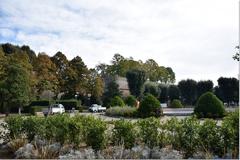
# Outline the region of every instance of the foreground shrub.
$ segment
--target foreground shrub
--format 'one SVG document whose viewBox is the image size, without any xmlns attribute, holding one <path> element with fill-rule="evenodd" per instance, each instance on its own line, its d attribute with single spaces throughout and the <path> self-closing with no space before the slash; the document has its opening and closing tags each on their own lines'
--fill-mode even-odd
<svg viewBox="0 0 240 160">
<path fill-rule="evenodd" d="M 225 113 L 225 109 L 222 102 L 212 93 L 211 92 L 207 92 L 200 96 L 200 97 L 197 102 L 197 104 L 195 108 L 194 109 L 194 113 L 199 117 L 214 118 L 218 118 L 223 117 Z"/>
<path fill-rule="evenodd" d="M 29 142 L 31 142 L 34 138 L 35 135 L 43 135 L 43 131 L 45 130 L 44 125 L 44 119 L 39 117 L 31 116 L 29 117 L 25 117 L 27 118 L 23 119 L 23 123 L 22 124 L 23 130 L 26 135 Z"/>
<path fill-rule="evenodd" d="M 168 143 L 169 141 L 173 148 L 183 151 L 184 155 L 185 159 L 186 158 L 192 157 L 195 152 L 197 151 L 199 142 L 199 136 L 198 131 L 199 133 L 199 120 L 194 117 L 191 117 L 180 120 L 180 121 L 175 118 L 168 120 L 166 125 L 167 135 Z"/>
<path fill-rule="evenodd" d="M 163 113 L 162 112 L 161 108 L 160 103 L 153 95 L 149 94 L 147 94 L 143 99 L 138 110 L 140 116 L 142 117 L 159 116 Z"/>
<path fill-rule="evenodd" d="M 176 99 L 175 99 L 171 102 L 170 107 L 173 108 L 183 108 L 183 106 L 180 100 Z"/>
<path fill-rule="evenodd" d="M 67 115 L 64 114 L 60 115 L 56 115 L 47 117 L 45 121 L 45 129 L 44 138 L 45 138 L 49 141 L 53 141 L 60 142 L 60 144 L 64 144 L 67 140 L 68 136 L 67 133 L 69 132 L 68 127 L 68 122 L 70 117 Z"/>
<path fill-rule="evenodd" d="M 113 116 L 128 117 L 135 117 L 137 114 L 137 108 L 133 107 L 112 107 L 106 110 L 106 115 L 109 116 Z"/>
<path fill-rule="evenodd" d="M 139 136 L 140 135 L 142 141 L 150 148 L 152 148 L 156 146 L 163 147 L 165 143 L 164 141 L 165 139 L 164 125 L 162 124 L 161 123 L 159 119 L 152 117 L 150 118 L 149 118 L 141 120 L 138 121 L 138 125 L 140 130 Z"/>
<path fill-rule="evenodd" d="M 174 149 L 179 150 L 181 149 L 181 138 L 183 133 L 182 132 L 182 123 L 175 117 L 173 118 L 172 118 L 168 120 L 167 121 L 165 125 L 166 130 L 167 130 L 166 134 L 166 138 L 167 144 L 172 146 Z"/>
<path fill-rule="evenodd" d="M 13 151 L 27 143 L 27 139 L 30 142 L 36 136 L 38 139 L 43 140 L 49 144 L 59 142 L 63 145 L 65 144 L 78 148 L 83 142 L 97 151 L 104 148 L 106 146 L 107 140 L 112 140 L 112 143 L 116 145 L 122 145 L 126 148 L 132 148 L 136 142 L 141 144 L 144 143 L 151 148 L 155 146 L 163 147 L 168 146 L 183 152 L 185 158 L 191 158 L 196 151 L 202 151 L 213 155 L 217 155 L 221 158 L 225 158 L 226 154 L 230 158 L 239 159 L 239 111 L 235 112 L 231 113 L 224 118 L 221 125 L 217 125 L 216 121 L 207 119 L 200 125 L 199 120 L 194 117 L 191 117 L 180 120 L 176 118 L 172 118 L 164 123 L 161 123 L 159 119 L 153 117 L 140 120 L 136 123 L 131 123 L 130 121 L 122 120 L 111 122 L 115 125 L 111 133 L 107 133 L 112 129 L 107 130 L 107 123 L 91 116 L 83 116 L 77 115 L 73 117 L 66 115 L 57 115 L 46 117 L 40 117 L 32 116 L 26 117 L 14 116 L 10 116 L 5 119 L 5 123 L 0 123 L 2 127 L 9 131 L 5 134 L 9 137 L 6 142 L 10 141 L 9 145 Z M 47 147 L 41 151 L 38 152 L 45 152 L 40 154 L 48 155 Z M 1 138 L 6 136 L 1 134 L 0 132 Z"/>
<path fill-rule="evenodd" d="M 83 125 L 86 125 L 85 133 L 86 143 L 87 145 L 92 147 L 94 150 L 98 150 L 103 149 L 106 145 L 106 139 L 105 132 L 107 129 L 106 122 L 102 121 L 101 119 L 97 119 L 93 117 L 83 117 L 86 119 L 83 121 L 87 122 Z"/>
<path fill-rule="evenodd" d="M 199 121 L 194 117 L 189 117 L 191 118 L 186 118 L 182 120 L 181 121 L 181 127 L 179 131 L 180 131 L 179 136 L 180 134 L 180 141 L 181 149 L 182 151 L 183 149 L 185 158 L 188 158 L 193 156 L 193 154 L 198 150 L 199 134 L 198 136 L 199 126 Z"/>
<path fill-rule="evenodd" d="M 136 137 L 136 132 L 134 128 L 134 124 L 126 120 L 121 120 L 117 121 L 113 124 L 115 125 L 113 131 L 113 143 L 116 145 L 124 145 L 125 148 L 132 148 L 134 145 Z"/>
<path fill-rule="evenodd" d="M 126 96 L 125 103 L 125 104 L 132 107 L 136 106 L 136 98 L 134 96 L 130 95 L 127 97 Z"/>
<path fill-rule="evenodd" d="M 235 112 L 231 113 L 223 119 L 222 125 L 221 130 L 222 128 L 223 144 L 223 155 L 225 155 L 228 150 L 229 152 L 229 149 L 232 153 L 232 158 L 239 158 L 239 111 L 238 108 Z"/>
<path fill-rule="evenodd" d="M 221 127 L 219 126 L 217 126 L 217 122 L 213 120 L 209 119 L 206 119 L 203 124 L 200 126 L 199 131 L 199 146 L 202 151 L 221 156 Z"/>
<path fill-rule="evenodd" d="M 68 143 L 69 143 L 74 145 L 74 148 L 78 148 L 79 146 L 79 145 L 83 139 L 83 125 L 81 121 L 78 120 L 80 119 L 76 116 L 74 117 L 69 119 L 68 124 Z"/>
<path fill-rule="evenodd" d="M 121 106 L 121 107 L 125 106 L 124 102 L 121 97 L 117 96 L 115 96 L 112 100 L 111 98 L 110 106 L 114 107 L 115 106 Z"/>
<path fill-rule="evenodd" d="M 19 116 L 8 116 L 5 120 L 8 126 L 9 134 L 10 138 L 9 136 L 10 139 L 15 139 L 23 136 L 23 117 Z"/>
</svg>

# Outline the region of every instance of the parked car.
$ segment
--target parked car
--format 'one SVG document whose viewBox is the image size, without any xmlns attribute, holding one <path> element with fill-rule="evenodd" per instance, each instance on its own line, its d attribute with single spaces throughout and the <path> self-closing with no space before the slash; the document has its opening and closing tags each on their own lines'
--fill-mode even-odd
<svg viewBox="0 0 240 160">
<path fill-rule="evenodd" d="M 106 111 L 106 107 L 102 107 L 102 106 L 97 104 L 93 104 L 89 107 L 89 111 L 92 112 L 101 112 Z"/>
<path fill-rule="evenodd" d="M 48 109 L 43 110 L 43 114 L 46 115 L 53 114 L 57 114 L 57 113 L 61 114 L 65 112 L 65 109 L 63 105 L 61 104 L 53 104 L 49 106 Z"/>
</svg>

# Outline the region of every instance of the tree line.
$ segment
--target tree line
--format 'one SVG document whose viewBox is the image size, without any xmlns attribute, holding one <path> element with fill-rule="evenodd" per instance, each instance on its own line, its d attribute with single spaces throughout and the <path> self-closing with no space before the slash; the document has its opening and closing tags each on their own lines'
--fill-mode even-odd
<svg viewBox="0 0 240 160">
<path fill-rule="evenodd" d="M 134 83 L 135 86 L 130 87 L 132 83 L 129 81 L 135 81 L 134 77 L 129 77 L 128 79 L 131 93 L 136 96 L 141 97 L 141 94 L 144 94 L 149 93 L 153 95 L 158 98 L 161 103 L 166 103 L 170 101 L 171 102 L 175 99 L 179 99 L 185 105 L 191 105 L 191 106 L 195 105 L 199 97 L 204 93 L 208 92 L 212 92 L 222 101 L 228 105 L 230 105 L 238 103 L 239 99 L 239 81 L 235 78 L 221 77 L 216 81 L 218 81 L 218 85 L 214 87 L 213 81 L 209 80 L 204 80 L 198 81 L 198 82 L 192 79 L 188 79 L 179 81 L 177 85 L 171 84 L 159 84 L 154 82 L 148 81 L 141 81 L 144 82 L 138 89 L 139 92 L 133 91 L 136 89 L 136 85 L 140 83 Z"/>
<path fill-rule="evenodd" d="M 55 100 L 60 93 L 63 93 L 60 99 L 71 99 L 76 98 L 82 101 L 86 105 L 93 103 L 97 103 L 108 102 L 108 98 L 113 98 L 114 95 L 121 95 L 121 93 L 118 89 L 118 85 L 114 81 L 115 77 L 118 76 L 126 77 L 128 72 L 135 69 L 141 69 L 144 73 L 147 79 L 156 82 L 160 82 L 166 84 L 175 82 L 175 74 L 170 67 L 159 66 L 153 59 L 149 59 L 145 63 L 140 60 L 136 62 L 132 57 L 126 58 L 119 54 L 115 54 L 110 64 L 100 64 L 93 68 L 88 68 L 83 61 L 81 57 L 77 56 L 70 60 L 68 60 L 65 54 L 59 51 L 52 57 L 43 52 L 37 54 L 27 45 L 19 46 L 8 43 L 0 45 L 0 108 L 7 110 L 11 107 L 17 107 L 21 108 L 33 100 L 39 99 L 44 90 L 55 92 Z M 113 80 L 112 83 L 106 83 L 108 79 Z"/>
</svg>

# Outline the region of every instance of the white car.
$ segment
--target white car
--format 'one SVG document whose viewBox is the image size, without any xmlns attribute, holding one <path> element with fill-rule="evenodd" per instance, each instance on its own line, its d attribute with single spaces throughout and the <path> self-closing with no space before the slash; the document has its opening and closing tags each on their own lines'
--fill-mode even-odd
<svg viewBox="0 0 240 160">
<path fill-rule="evenodd" d="M 61 104 L 51 104 L 53 105 L 49 105 L 51 106 L 46 110 L 43 111 L 44 115 L 53 114 L 60 113 L 61 114 L 65 112 L 65 109 L 63 105 Z"/>
<path fill-rule="evenodd" d="M 102 106 L 97 104 L 93 104 L 89 107 L 89 111 L 92 112 L 101 112 L 106 111 L 106 107 L 102 107 Z"/>
</svg>

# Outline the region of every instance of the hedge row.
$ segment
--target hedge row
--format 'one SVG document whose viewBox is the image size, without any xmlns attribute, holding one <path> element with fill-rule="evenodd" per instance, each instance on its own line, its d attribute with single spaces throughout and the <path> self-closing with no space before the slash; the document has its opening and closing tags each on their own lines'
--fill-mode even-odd
<svg viewBox="0 0 240 160">
<path fill-rule="evenodd" d="M 42 111 L 42 109 L 46 108 L 52 104 L 56 103 L 58 104 L 62 104 L 64 106 L 65 110 L 72 110 L 72 108 L 75 108 L 75 110 L 79 110 L 80 112 L 82 110 L 81 105 L 81 101 L 77 100 L 59 100 L 55 101 L 43 100 L 39 100 L 35 101 L 32 101 L 29 106 L 25 107 L 24 110 L 25 112 L 34 114 L 36 112 Z"/>
<path fill-rule="evenodd" d="M 130 107 L 127 106 L 123 107 L 111 107 L 106 110 L 106 115 L 109 116 L 113 116 L 117 117 L 115 116 L 124 117 L 136 117 L 137 115 L 137 108 L 133 107 Z"/>
<path fill-rule="evenodd" d="M 230 114 L 224 118 L 221 126 L 217 125 L 216 121 L 208 119 L 201 124 L 197 118 L 191 117 L 180 120 L 173 118 L 163 123 L 159 121 L 159 119 L 151 117 L 134 122 L 123 120 L 115 121 L 114 126 L 112 130 L 108 130 L 111 125 L 104 121 L 90 116 L 80 116 L 70 117 L 67 115 L 60 115 L 50 116 L 46 118 L 35 117 L 33 116 L 29 117 L 11 116 L 6 119 L 7 124 L 6 128 L 10 131 L 7 137 L 11 139 L 22 137 L 27 137 L 28 141 L 32 141 L 36 135 L 42 139 L 54 142 L 59 142 L 62 144 L 69 144 L 73 145 L 77 148 L 84 143 L 96 150 L 104 149 L 107 145 L 123 145 L 127 148 L 131 148 L 135 145 L 139 145 L 144 144 L 151 148 L 158 147 L 173 146 L 171 147 L 183 152 L 186 159 L 187 158 L 192 157 L 195 152 L 200 151 L 210 153 L 213 155 L 217 155 L 222 158 L 227 154 L 232 154 L 232 158 L 238 158 L 239 150 L 238 151 L 239 137 L 239 112 L 237 111 Z"/>
</svg>

